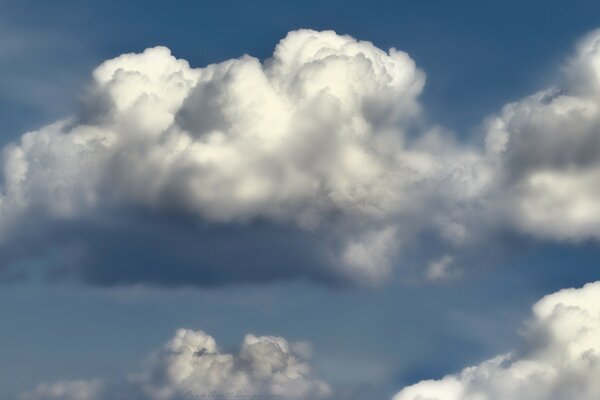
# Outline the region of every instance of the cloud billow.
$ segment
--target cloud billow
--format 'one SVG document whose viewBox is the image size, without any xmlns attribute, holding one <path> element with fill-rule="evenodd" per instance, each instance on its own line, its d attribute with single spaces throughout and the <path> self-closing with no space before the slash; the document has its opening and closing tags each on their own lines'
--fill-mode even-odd
<svg viewBox="0 0 600 400">
<path fill-rule="evenodd" d="M 405 388 L 396 395 L 392 400 L 534 400 L 595 399 L 600 396 L 600 385 L 597 378 L 600 373 L 600 308 L 598 300 L 600 293 L 600 282 L 595 282 L 578 289 L 565 289 L 545 297 L 533 306 L 533 318 L 528 322 L 527 346 L 520 351 L 497 356 L 478 365 L 466 368 L 457 374 L 446 376 L 438 380 L 426 380 Z"/>
<path fill-rule="evenodd" d="M 420 107 L 416 99 L 424 85 L 424 76 L 407 54 L 393 49 L 387 53 L 366 42 L 333 33 L 302 30 L 290 33 L 277 46 L 272 57 L 263 63 L 250 55 L 197 69 L 171 55 L 166 47 L 151 48 L 140 54 L 126 54 L 101 64 L 94 72 L 94 82 L 80 115 L 23 135 L 20 142 L 4 149 L 4 187 L 0 199 L 0 248 L 5 248 L 3 265 L 14 265 L 24 258 L 53 253 L 53 276 L 76 275 L 91 283 L 106 284 L 133 283 L 211 285 L 239 281 L 260 281 L 298 277 L 320 281 L 378 283 L 388 277 L 404 236 L 411 237 L 421 224 L 419 214 L 428 212 L 423 206 L 439 187 L 473 172 L 479 156 L 459 149 L 435 131 L 412 139 L 405 133 L 417 123 Z M 447 196 L 462 199 L 471 188 L 466 187 Z"/>
<path fill-rule="evenodd" d="M 281 337 L 245 335 L 239 353 L 233 354 L 223 352 L 212 337 L 201 331 L 179 329 L 171 340 L 160 350 L 149 357 L 142 371 L 119 380 L 109 381 L 97 379 L 93 380 L 64 381 L 42 384 L 31 390 L 20 394 L 18 400 L 96 400 L 105 399 L 150 400 L 179 400 L 199 398 L 302 399 L 330 399 L 333 391 L 327 383 L 312 376 L 310 366 L 296 354 L 295 348 L 306 349 L 307 343 L 289 343 Z"/>
<path fill-rule="evenodd" d="M 94 71 L 92 84 L 80 114 L 23 135 L 20 141 L 4 148 L 3 182 L 0 197 L 0 264 L 6 277 L 40 272 L 31 266 L 43 264 L 50 277 L 74 276 L 91 284 L 215 285 L 303 278 L 333 284 L 358 283 L 372 285 L 384 282 L 415 248 L 430 248 L 428 259 L 420 260 L 422 275 L 432 280 L 461 275 L 461 254 L 485 242 L 494 243 L 497 232 L 513 232 L 543 239 L 574 241 L 600 238 L 600 194 L 597 183 L 600 172 L 600 79 L 600 32 L 585 37 L 567 64 L 565 77 L 553 87 L 507 105 L 484 125 L 485 145 L 455 141 L 447 131 L 423 121 L 418 100 L 426 78 L 407 54 L 393 49 L 386 52 L 371 44 L 329 31 L 292 31 L 277 45 L 271 58 L 261 61 L 249 55 L 196 69 L 161 46 L 136 54 L 125 54 L 103 63 Z"/>
</svg>

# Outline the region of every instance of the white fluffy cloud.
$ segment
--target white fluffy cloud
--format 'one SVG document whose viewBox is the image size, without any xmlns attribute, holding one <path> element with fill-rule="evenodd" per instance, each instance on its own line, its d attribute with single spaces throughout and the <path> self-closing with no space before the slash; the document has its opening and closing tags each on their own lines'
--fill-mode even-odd
<svg viewBox="0 0 600 400">
<path fill-rule="evenodd" d="M 291 349 L 294 345 L 279 337 L 247 335 L 244 339 L 238 354 L 223 353 L 218 347 L 214 339 L 203 332 L 180 329 L 166 345 L 149 359 L 146 368 L 140 373 L 132 375 L 120 382 L 86 381 L 62 381 L 52 384 L 43 384 L 29 392 L 20 395 L 19 400 L 90 400 L 117 399 L 140 400 L 166 400 L 208 398 L 245 398 L 322 399 L 330 397 L 332 393 L 331 388 L 324 382 L 311 376 L 309 365 L 298 358 Z M 306 343 L 302 343 L 300 347 L 306 350 Z"/>
<path fill-rule="evenodd" d="M 500 193 L 497 198 L 501 211 L 518 228 L 540 237 L 573 240 L 600 238 L 600 104 L 600 31 L 595 31 L 583 39 L 578 46 L 575 54 L 567 63 L 565 80 L 556 86 L 506 106 L 499 115 L 490 122 L 485 144 L 490 161 L 496 163 L 498 173 L 496 185 Z"/>
<path fill-rule="evenodd" d="M 501 355 L 473 367 L 466 368 L 458 374 L 447 376 L 439 380 L 423 381 L 400 391 L 392 400 L 561 400 L 568 399 L 591 400 L 600 398 L 600 384 L 598 380 L 600 371 L 600 282 L 595 282 L 578 289 L 566 289 L 547 296 L 533 306 L 533 317 L 528 326 L 528 346 L 522 351 Z"/>
<path fill-rule="evenodd" d="M 165 47 L 150 48 L 141 54 L 126 54 L 104 63 L 94 71 L 94 92 L 85 119 L 52 125 L 23 136 L 20 144 L 7 149 L 5 169 L 6 193 L 3 199 L 5 213 L 37 206 L 56 216 L 73 216 L 110 201 L 160 208 L 170 207 L 214 221 L 246 220 L 259 217 L 298 221 L 301 225 L 315 226 L 328 210 L 373 215 L 387 214 L 402 198 L 400 189 L 428 176 L 435 163 L 430 154 L 403 153 L 401 132 L 397 128 L 417 111 L 416 97 L 423 86 L 424 78 L 407 54 L 392 49 L 388 54 L 367 43 L 327 32 L 299 31 L 290 33 L 276 48 L 272 59 L 264 64 L 250 55 L 197 69 L 173 57 Z"/>
<path fill-rule="evenodd" d="M 94 72 L 93 88 L 80 115 L 23 135 L 20 142 L 5 149 L 4 185 L 0 201 L 0 245 L 9 248 L 16 241 L 44 246 L 48 239 L 36 237 L 28 226 L 50 224 L 57 232 L 48 240 L 68 242 L 66 253 L 85 258 L 72 264 L 87 264 L 107 251 L 99 250 L 103 239 L 84 240 L 95 231 L 112 238 L 125 230 L 124 218 L 131 230 L 146 231 L 144 223 L 167 215 L 213 226 L 242 226 L 262 221 L 270 224 L 291 226 L 320 242 L 322 271 L 300 270 L 287 274 L 285 261 L 276 268 L 257 268 L 254 276 L 305 276 L 321 280 L 325 276 L 375 283 L 387 278 L 401 242 L 415 236 L 431 216 L 456 209 L 462 201 L 478 195 L 488 176 L 476 151 L 461 148 L 435 130 L 411 138 L 406 132 L 416 126 L 419 108 L 416 98 L 424 85 L 424 75 L 406 53 L 392 49 L 385 53 L 372 44 L 330 32 L 293 31 L 277 45 L 272 57 L 263 63 L 250 55 L 195 69 L 163 47 L 151 48 L 140 54 L 126 54 L 101 64 Z M 452 217 L 438 215 L 442 225 L 458 224 Z M 209 260 L 224 270 L 230 262 Z"/>
<path fill-rule="evenodd" d="M 372 44 L 328 31 L 299 30 L 288 34 L 264 63 L 250 55 L 195 69 L 162 46 L 108 60 L 94 71 L 93 84 L 81 113 L 22 136 L 19 142 L 5 148 L 0 207 L 0 264 L 10 271 L 35 256 L 55 264 L 54 275 L 70 273 L 95 284 L 147 283 L 212 285 L 238 281 L 260 281 L 299 277 L 328 282 L 350 281 L 375 284 L 388 278 L 406 247 L 432 245 L 437 251 L 421 264 L 433 266 L 426 274 L 438 276 L 446 263 L 434 263 L 446 256 L 460 266 L 460 249 L 502 228 L 557 240 L 600 239 L 600 95 L 600 31 L 583 39 L 566 68 L 565 78 L 554 87 L 506 106 L 488 122 L 484 146 L 455 142 L 443 128 L 429 128 L 420 119 L 418 97 L 424 85 L 424 74 L 407 54 L 393 49 L 383 51 Z"/>
<path fill-rule="evenodd" d="M 237 392 L 249 397 L 295 399 L 335 399 L 335 393 L 328 384 L 314 376 L 304 358 L 313 351 L 306 342 L 290 343 L 280 337 L 247 335 L 237 353 L 227 353 L 220 350 L 213 338 L 203 332 L 180 329 L 162 349 L 149 357 L 142 371 L 128 376 L 119 381 L 86 380 L 66 381 L 40 385 L 32 390 L 21 394 L 18 400 L 99 400 L 103 399 L 144 400 L 180 400 L 198 398 L 226 398 Z M 600 397 L 600 384 L 597 379 L 600 371 L 600 281 L 575 289 L 564 289 L 544 297 L 533 306 L 533 314 L 526 324 L 525 345 L 519 351 L 503 354 L 438 380 L 427 380 L 404 388 L 392 400 L 562 400 L 566 399 L 593 400 Z"/>
</svg>

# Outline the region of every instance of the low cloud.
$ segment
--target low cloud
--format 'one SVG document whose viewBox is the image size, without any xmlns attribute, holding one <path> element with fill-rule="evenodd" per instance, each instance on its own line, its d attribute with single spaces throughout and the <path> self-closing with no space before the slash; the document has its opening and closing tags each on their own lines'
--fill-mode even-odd
<svg viewBox="0 0 600 400">
<path fill-rule="evenodd" d="M 439 380 L 426 380 L 405 388 L 396 395 L 392 400 L 534 400 L 595 399 L 600 397 L 600 385 L 597 378 L 600 373 L 600 304 L 597 300 L 600 296 L 600 282 L 595 282 L 578 289 L 565 289 L 545 297 L 533 306 L 533 316 L 527 327 L 527 344 L 524 349 L 516 352 L 500 355 L 473 367 L 469 367 L 457 374 L 447 376 Z"/>
<path fill-rule="evenodd" d="M 539 237 L 564 240 L 600 239 L 600 191 L 597 184 L 600 173 L 600 31 L 594 31 L 578 44 L 575 55 L 567 61 L 564 80 L 555 86 L 504 107 L 501 113 L 490 121 L 486 141 L 487 156 L 497 169 L 496 185 L 499 190 L 496 198 L 501 214 L 521 230 Z"/>
<path fill-rule="evenodd" d="M 413 138 L 407 133 L 418 125 L 420 105 L 416 101 L 426 79 L 407 54 L 394 49 L 384 52 L 372 44 L 330 32 L 304 30 L 288 33 L 265 63 L 249 55 L 196 69 L 163 47 L 151 48 L 140 54 L 126 54 L 101 64 L 94 72 L 94 82 L 80 114 L 27 134 L 4 150 L 4 182 L 0 203 L 0 248 L 5 255 L 2 265 L 31 264 L 32 255 L 49 260 L 54 256 L 53 276 L 76 275 L 93 284 L 133 283 L 210 285 L 239 281 L 260 281 L 298 277 L 328 282 L 378 283 L 388 278 L 403 241 L 413 238 L 422 227 L 429 206 L 448 208 L 477 192 L 484 175 L 476 152 L 461 149 L 435 130 Z M 434 200 L 434 194 L 449 185 L 453 190 Z M 280 233 L 285 239 L 272 241 Z"/>
<path fill-rule="evenodd" d="M 42 384 L 30 391 L 20 395 L 18 400 L 99 400 L 108 399 L 153 400 L 216 399 L 240 398 L 255 399 L 329 399 L 333 391 L 326 383 L 312 376 L 309 365 L 296 356 L 292 349 L 299 346 L 303 354 L 310 346 L 305 343 L 294 345 L 279 337 L 246 335 L 238 354 L 232 354 L 221 351 L 212 337 L 201 331 L 180 329 L 164 347 L 150 357 L 144 370 L 119 381 L 86 380 L 74 381 L 64 381 L 48 384 Z"/>
<path fill-rule="evenodd" d="M 265 62 L 249 55 L 196 69 L 161 46 L 136 54 L 125 54 L 105 62 L 94 71 L 93 82 L 80 113 L 22 136 L 20 141 L 5 148 L 0 203 L 0 264 L 8 280 L 26 273 L 55 277 L 74 277 L 93 284 L 215 285 L 300 278 L 333 284 L 359 283 L 373 286 L 386 280 L 414 249 L 424 247 L 421 274 L 433 280 L 447 272 L 445 259 L 464 267 L 460 254 L 485 242 L 493 243 L 497 232 L 512 232 L 549 240 L 576 241 L 600 238 L 600 192 L 595 183 L 600 176 L 600 45 L 599 31 L 586 36 L 567 63 L 563 80 L 550 88 L 506 106 L 485 124 L 485 145 L 454 141 L 448 131 L 422 120 L 418 99 L 426 77 L 406 53 L 393 49 L 385 52 L 371 44 L 329 31 L 300 30 L 288 33 Z"/>
<path fill-rule="evenodd" d="M 19 395 L 18 400 L 98 400 L 102 399 L 153 400 L 179 400 L 195 398 L 225 397 L 235 393 L 256 398 L 308 399 L 354 399 L 362 398 L 358 391 L 340 387 L 334 389 L 312 372 L 307 360 L 315 350 L 306 342 L 290 343 L 279 337 L 246 335 L 238 351 L 226 352 L 220 349 L 213 338 L 201 331 L 181 329 L 161 349 L 148 357 L 142 369 L 118 380 L 76 380 L 42 384 Z M 555 400 L 574 399 L 591 400 L 600 397 L 600 385 L 597 380 L 600 366 L 600 281 L 578 288 L 564 289 L 544 297 L 533 306 L 533 312 L 526 324 L 523 344 L 518 350 L 498 356 L 437 380 L 425 380 L 404 388 L 394 396 L 392 400 Z"/>
</svg>

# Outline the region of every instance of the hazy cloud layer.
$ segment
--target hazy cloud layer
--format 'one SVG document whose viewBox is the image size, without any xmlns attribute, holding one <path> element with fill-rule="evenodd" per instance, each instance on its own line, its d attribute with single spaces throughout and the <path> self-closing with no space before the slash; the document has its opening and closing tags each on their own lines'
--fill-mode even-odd
<svg viewBox="0 0 600 400">
<path fill-rule="evenodd" d="M 424 85 L 424 76 L 407 54 L 394 49 L 384 52 L 372 44 L 330 32 L 293 31 L 277 45 L 272 57 L 264 62 L 248 56 L 194 69 L 161 46 L 138 54 L 126 54 L 100 64 L 80 114 L 24 135 L 18 143 L 4 149 L 4 184 L 0 198 L 0 262 L 7 276 L 17 276 L 43 263 L 53 276 L 76 276 L 88 282 L 105 285 L 134 283 L 214 285 L 238 281 L 260 281 L 301 277 L 326 282 L 359 282 L 373 285 L 386 279 L 406 248 L 431 246 L 437 249 L 423 264 L 423 275 L 433 280 L 457 275 L 461 266 L 460 251 L 501 230 L 523 232 L 541 238 L 577 240 L 600 237 L 599 201 L 600 153 L 600 32 L 585 37 L 566 66 L 565 78 L 554 87 L 506 106 L 486 124 L 485 147 L 455 142 L 447 132 L 421 121 L 417 98 Z"/>
<path fill-rule="evenodd" d="M 591 400 L 600 397 L 600 385 L 598 379 L 600 369 L 600 282 L 595 282 L 578 289 L 565 289 L 545 297 L 533 306 L 533 317 L 527 327 L 527 346 L 521 351 L 497 356 L 476 366 L 467 368 L 458 374 L 446 376 L 442 379 L 423 381 L 400 391 L 392 400 L 557 400 L 572 399 Z"/>
<path fill-rule="evenodd" d="M 170 400 L 204 398 L 242 398 L 318 399 L 329 398 L 332 393 L 331 388 L 324 382 L 312 377 L 308 364 L 297 357 L 307 353 L 307 343 L 291 344 L 279 337 L 246 335 L 238 354 L 231 354 L 221 351 L 213 338 L 201 331 L 180 329 L 170 341 L 158 352 L 148 359 L 145 369 L 118 382 L 108 382 L 99 380 L 87 381 L 62 381 L 50 384 L 42 384 L 31 391 L 20 395 L 19 400 L 95 400 L 114 399 L 147 400 Z M 298 346 L 299 351 L 293 351 Z"/>
</svg>

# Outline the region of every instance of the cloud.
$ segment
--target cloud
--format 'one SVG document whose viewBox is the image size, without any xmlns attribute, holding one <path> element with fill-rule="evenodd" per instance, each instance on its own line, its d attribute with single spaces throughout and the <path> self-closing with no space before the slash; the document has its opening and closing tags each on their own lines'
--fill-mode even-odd
<svg viewBox="0 0 600 400">
<path fill-rule="evenodd" d="M 426 272 L 427 278 L 431 281 L 441 280 L 450 278 L 456 276 L 459 272 L 454 265 L 454 261 L 452 257 L 448 255 L 445 255 L 439 259 L 433 261 L 428 267 Z"/>
<path fill-rule="evenodd" d="M 540 237 L 562 240 L 600 239 L 600 192 L 596 183 L 600 177 L 600 65 L 600 31 L 594 31 L 582 40 L 566 66 L 564 80 L 554 87 L 542 91 L 517 102 L 506 105 L 500 114 L 490 121 L 486 141 L 486 148 L 490 161 L 495 163 L 498 208 L 501 214 L 517 228 Z"/>
<path fill-rule="evenodd" d="M 201 331 L 180 329 L 164 347 L 150 357 L 144 370 L 140 373 L 134 374 L 120 381 L 110 382 L 97 380 L 87 381 L 62 381 L 52 384 L 43 384 L 29 392 L 20 394 L 19 400 L 93 400 L 108 399 L 151 400 L 168 400 L 202 398 L 231 398 L 234 394 L 241 398 L 320 399 L 329 398 L 332 393 L 331 388 L 324 382 L 311 376 L 309 365 L 298 358 L 292 350 L 296 346 L 279 337 L 246 335 L 238 354 L 232 354 L 221 351 L 212 337 Z M 302 343 L 298 345 L 305 351 L 310 345 Z"/>
<path fill-rule="evenodd" d="M 93 73 L 93 83 L 79 114 L 26 134 L 4 150 L 4 182 L 0 199 L 0 251 L 5 271 L 44 260 L 53 276 L 74 275 L 87 282 L 106 285 L 136 283 L 210 285 L 242 281 L 260 281 L 300 277 L 325 282 L 379 283 L 389 276 L 403 244 L 425 228 L 435 206 L 444 225 L 461 224 L 441 215 L 453 209 L 460 215 L 464 201 L 478 194 L 487 174 L 476 151 L 459 147 L 437 129 L 412 136 L 419 122 L 418 98 L 426 78 L 407 54 L 391 48 L 387 53 L 370 43 L 329 32 L 302 30 L 289 33 L 277 46 L 271 58 L 263 62 L 249 55 L 196 69 L 161 46 L 136 54 L 125 54 L 103 63 Z"/>
<path fill-rule="evenodd" d="M 238 282 L 259 282 L 299 278 L 332 284 L 360 283 L 373 286 L 386 280 L 411 254 L 429 254 L 411 262 L 422 266 L 420 273 L 431 279 L 448 269 L 446 258 L 463 267 L 461 255 L 486 242 L 493 244 L 499 232 L 523 233 L 541 239 L 574 241 L 600 238 L 600 191 L 595 183 L 600 178 L 600 44 L 599 31 L 586 36 L 566 65 L 564 78 L 554 86 L 506 106 L 484 126 L 485 146 L 473 140 L 455 141 L 450 133 L 423 120 L 418 99 L 426 78 L 407 54 L 394 49 L 384 51 L 369 43 L 327 31 L 300 30 L 288 33 L 265 62 L 248 55 L 195 69 L 163 47 L 150 48 L 139 54 L 125 54 L 102 63 L 93 73 L 93 81 L 80 113 L 22 136 L 19 142 L 5 148 L 0 207 L 0 263 L 6 280 L 25 274 L 75 278 L 97 285 L 135 284 L 212 286 Z"/>
<path fill-rule="evenodd" d="M 238 351 L 227 352 L 220 349 L 213 338 L 201 331 L 181 329 L 160 350 L 150 355 L 141 370 L 116 380 L 77 380 L 42 384 L 20 395 L 19 400 L 97 400 L 101 399 L 154 400 L 174 400 L 196 398 L 212 393 L 224 396 L 230 392 L 265 398 L 306 399 L 363 398 L 351 388 L 345 396 L 343 387 L 334 389 L 314 374 L 306 360 L 315 351 L 307 342 L 289 343 L 280 337 L 246 335 Z M 392 400 L 533 400 L 596 399 L 600 394 L 600 385 L 597 381 L 600 367 L 600 281 L 578 288 L 564 289 L 544 297 L 533 306 L 533 312 L 526 325 L 523 345 L 516 351 L 498 356 L 438 380 L 426 380 L 404 388 Z"/>
<path fill-rule="evenodd" d="M 98 380 L 92 381 L 78 380 L 80 381 L 61 381 L 51 384 L 42 384 L 29 393 L 25 393 L 20 396 L 20 399 L 25 400 L 90 400 L 99 399 L 103 393 L 104 387 L 102 382 Z"/>
<path fill-rule="evenodd" d="M 499 400 L 503 399 L 526 400 L 597 399 L 600 395 L 600 385 L 597 378 L 600 373 L 600 304 L 597 300 L 600 296 L 600 282 L 595 282 L 578 289 L 565 289 L 543 298 L 533 306 L 533 316 L 527 327 L 527 346 L 520 351 L 497 356 L 476 366 L 466 368 L 458 374 L 446 376 L 439 380 L 426 380 L 405 388 L 396 395 L 392 400 Z"/>
</svg>

